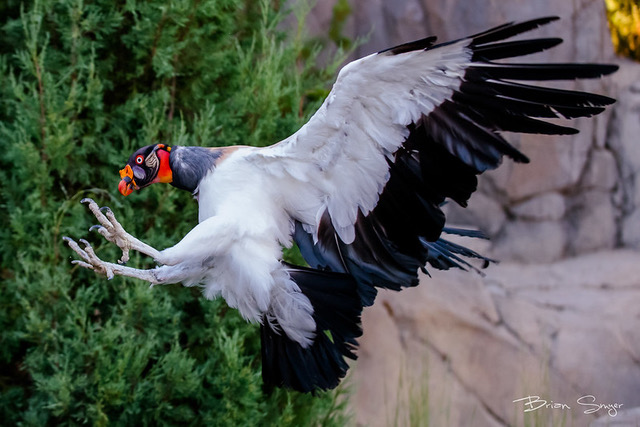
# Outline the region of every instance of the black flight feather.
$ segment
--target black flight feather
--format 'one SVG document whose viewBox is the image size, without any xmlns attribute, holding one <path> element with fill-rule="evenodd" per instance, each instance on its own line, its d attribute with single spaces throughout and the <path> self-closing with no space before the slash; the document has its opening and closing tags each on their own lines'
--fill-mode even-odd
<svg viewBox="0 0 640 427">
<path fill-rule="evenodd" d="M 483 96 L 492 97 L 501 97 L 525 100 L 542 104 L 559 105 L 569 107 L 607 106 L 616 102 L 612 98 L 598 94 L 553 88 L 548 88 L 507 81 L 483 81 L 479 83 L 464 81 L 459 90 L 462 92 L 472 92 Z"/>
<path fill-rule="evenodd" d="M 473 46 L 485 44 L 510 38 L 537 28 L 559 19 L 556 15 L 549 17 L 544 17 L 518 23 L 507 23 L 469 37 L 472 41 Z"/>
<path fill-rule="evenodd" d="M 501 63 L 481 62 L 477 65 L 473 65 L 468 68 L 465 74 L 465 80 L 474 80 L 478 81 L 507 79 L 508 80 L 532 80 L 536 81 L 553 80 L 571 80 L 585 78 L 597 78 L 612 73 L 618 69 L 617 65 L 602 64 L 580 63 L 528 64 L 524 63 L 520 64 L 511 63 L 507 64 Z"/>
<path fill-rule="evenodd" d="M 488 61 L 526 55 L 540 52 L 551 48 L 563 42 L 561 38 L 542 38 L 540 39 L 527 40 L 489 44 L 490 45 L 475 46 L 473 49 L 472 61 Z"/>
</svg>

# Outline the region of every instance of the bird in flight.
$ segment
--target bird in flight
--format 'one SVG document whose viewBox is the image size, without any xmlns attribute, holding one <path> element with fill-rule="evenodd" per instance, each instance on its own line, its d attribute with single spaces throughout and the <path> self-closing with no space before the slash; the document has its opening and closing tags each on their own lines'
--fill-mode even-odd
<svg viewBox="0 0 640 427">
<path fill-rule="evenodd" d="M 125 196 L 154 183 L 166 183 L 195 194 L 199 205 L 198 224 L 176 245 L 159 251 L 126 232 L 109 208 L 101 208 L 91 199 L 83 199 L 100 224 L 92 228 L 124 251 L 118 264 L 101 260 L 86 240 L 64 239 L 81 258 L 72 262 L 110 277 L 117 275 L 141 279 L 154 284 L 179 283 L 202 286 L 206 299 L 221 296 L 247 320 L 260 323 L 264 384 L 306 392 L 335 388 L 348 369 L 346 358 L 355 359 L 362 308 L 372 304 L 379 288 L 398 290 L 417 285 L 419 269 L 471 268 L 470 258 L 491 261 L 479 254 L 442 237 L 448 233 L 481 238 L 479 232 L 446 227 L 442 204 L 449 199 L 464 207 L 477 186 L 477 174 L 498 167 L 504 155 L 517 162 L 528 162 L 527 157 L 503 138 L 502 131 L 541 134 L 575 134 L 576 129 L 543 119 L 588 117 L 599 113 L 615 100 L 596 94 L 533 85 L 525 81 L 568 80 L 599 77 L 616 71 L 616 65 L 564 63 L 506 63 L 499 60 L 543 51 L 562 42 L 557 37 L 504 41 L 558 19 L 551 16 L 518 23 L 508 23 L 472 36 L 439 45 L 433 36 L 387 49 L 344 65 L 324 103 L 305 125 L 285 140 L 264 148 L 241 146 L 214 148 L 157 144 L 145 146 L 134 153 L 120 173 L 119 191 Z M 152 269 L 137 269 L 125 265 L 131 249 L 152 257 L 159 266 Z M 293 266 L 282 261 L 282 249 L 296 243 L 309 266 Z"/>
</svg>

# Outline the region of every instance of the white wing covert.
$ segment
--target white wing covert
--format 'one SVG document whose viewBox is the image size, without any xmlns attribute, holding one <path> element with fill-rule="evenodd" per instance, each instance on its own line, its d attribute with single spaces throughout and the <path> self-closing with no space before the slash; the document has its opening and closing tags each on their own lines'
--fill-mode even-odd
<svg viewBox="0 0 640 427">
<path fill-rule="evenodd" d="M 393 160 L 393 156 L 410 134 L 408 125 L 417 121 L 451 96 L 461 83 L 461 78 L 471 57 L 466 40 L 439 49 L 412 51 L 402 55 L 386 54 L 374 54 L 348 64 L 340 72 L 334 87 L 316 114 L 297 132 L 285 141 L 260 152 L 260 156 L 278 161 L 267 163 L 271 172 L 285 175 L 314 187 L 324 206 L 318 212 L 326 209 L 340 238 L 348 244 L 354 240 L 354 226 L 358 211 L 366 214 L 374 208 L 389 177 L 387 160 Z M 435 38 L 424 39 L 425 44 L 431 44 Z"/>
</svg>

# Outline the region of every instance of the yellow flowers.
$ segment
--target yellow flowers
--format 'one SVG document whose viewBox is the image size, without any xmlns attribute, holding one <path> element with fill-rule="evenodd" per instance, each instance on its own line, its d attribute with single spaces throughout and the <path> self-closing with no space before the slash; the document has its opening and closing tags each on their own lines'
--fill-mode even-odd
<svg viewBox="0 0 640 427">
<path fill-rule="evenodd" d="M 629 57 L 640 62 L 640 0 L 605 0 L 613 45 L 617 54 Z"/>
</svg>

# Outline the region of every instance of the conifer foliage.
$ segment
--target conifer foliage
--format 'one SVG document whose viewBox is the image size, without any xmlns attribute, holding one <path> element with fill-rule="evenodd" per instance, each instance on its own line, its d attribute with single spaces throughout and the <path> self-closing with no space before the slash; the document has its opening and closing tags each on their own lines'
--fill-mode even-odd
<svg viewBox="0 0 640 427">
<path fill-rule="evenodd" d="M 70 264 L 71 253 L 61 240 L 62 235 L 86 235 L 93 218 L 78 201 L 87 196 L 115 209 L 128 231 L 160 249 L 176 243 L 197 221 L 197 207 L 189 195 L 166 186 L 154 186 L 123 201 L 117 193 L 118 170 L 137 147 L 158 142 L 187 145 L 270 144 L 292 133 L 322 101 L 340 59 L 321 69 L 313 63 L 321 44 L 304 40 L 300 30 L 287 37 L 280 29 L 287 14 L 276 2 L 244 0 L 50 0 L 28 1 L 9 0 L 0 3 L 0 216 L 0 331 L 0 418 L 4 425 L 89 424 L 296 425 L 340 424 L 342 415 L 333 393 L 316 396 L 262 389 L 258 327 L 247 324 L 221 300 L 205 301 L 198 289 L 172 285 L 150 289 L 143 283 L 120 278 L 109 281 Z M 96 234 L 91 240 L 102 259 L 118 259 L 117 250 Z M 138 256 L 129 262 L 136 266 L 152 266 L 152 261 Z M 296 10 L 300 29 L 305 10 Z"/>
</svg>

